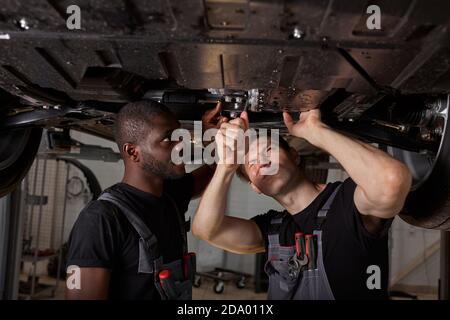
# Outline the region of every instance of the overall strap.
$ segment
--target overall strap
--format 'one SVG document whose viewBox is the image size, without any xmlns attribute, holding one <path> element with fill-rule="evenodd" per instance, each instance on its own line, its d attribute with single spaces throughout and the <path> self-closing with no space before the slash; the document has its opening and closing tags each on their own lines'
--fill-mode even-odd
<svg viewBox="0 0 450 320">
<path fill-rule="evenodd" d="M 279 212 L 272 217 L 270 221 L 270 224 L 268 230 L 268 234 L 269 250 L 270 252 L 270 248 L 276 247 L 280 245 L 280 229 L 284 219 L 286 215 L 285 211 L 281 212 Z"/>
<path fill-rule="evenodd" d="M 274 228 L 276 229 L 282 224 L 283 220 L 284 219 L 286 215 L 286 211 L 281 211 L 283 212 L 277 212 L 271 219 L 270 224 L 270 228 Z"/>
<path fill-rule="evenodd" d="M 338 192 L 342 185 L 342 183 L 339 183 L 339 184 L 334 190 L 325 203 L 318 212 L 317 215 L 317 230 L 321 230 L 321 228 L 326 219 L 329 210 Z"/>
<path fill-rule="evenodd" d="M 139 273 L 152 273 L 154 269 L 153 261 L 160 257 L 157 239 L 155 235 L 151 231 L 142 220 L 127 203 L 112 194 L 104 191 L 97 200 L 109 201 L 118 207 L 136 231 L 140 237 L 139 242 Z"/>
</svg>

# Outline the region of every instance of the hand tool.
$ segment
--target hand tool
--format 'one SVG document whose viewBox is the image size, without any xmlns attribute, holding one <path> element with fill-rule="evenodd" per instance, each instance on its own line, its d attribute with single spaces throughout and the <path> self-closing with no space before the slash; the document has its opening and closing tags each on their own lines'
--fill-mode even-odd
<svg viewBox="0 0 450 320">
<path fill-rule="evenodd" d="M 306 250 L 308 257 L 308 264 L 307 268 L 308 270 L 312 270 L 316 269 L 317 265 L 316 266 L 317 252 L 317 236 L 315 235 L 309 234 L 305 236 L 306 242 Z"/>
<path fill-rule="evenodd" d="M 169 300 L 176 299 L 177 295 L 175 285 L 172 279 L 171 270 L 169 269 L 164 269 L 160 271 L 158 275 L 159 277 L 160 284 L 166 296 Z"/>
<path fill-rule="evenodd" d="M 295 240 L 297 255 L 300 260 L 302 260 L 306 257 L 307 259 L 306 252 L 306 246 L 304 234 L 300 232 L 296 232 L 298 233 L 295 233 Z"/>
<path fill-rule="evenodd" d="M 233 105 L 233 110 L 226 110 L 229 111 L 229 115 L 230 119 L 232 119 L 239 118 L 242 112 L 243 112 L 247 111 L 249 103 L 247 102 L 249 101 L 242 102 L 242 98 L 240 97 L 236 98 L 239 99 L 239 103 L 237 100 L 235 103 L 231 103 L 226 100 L 226 99 L 222 102 L 225 104 L 229 104 Z M 221 114 L 223 117 L 222 110 L 225 111 L 226 108 L 224 108 L 221 110 Z M 243 108 L 240 110 L 239 110 L 242 104 L 243 104 Z"/>
<path fill-rule="evenodd" d="M 295 233 L 295 237 L 296 253 L 289 259 L 288 264 L 288 271 L 289 275 L 292 279 L 296 279 L 303 270 L 308 263 L 308 256 L 304 253 L 306 253 L 305 239 L 302 232 Z"/>
<path fill-rule="evenodd" d="M 196 256 L 194 252 L 189 252 L 183 256 L 184 272 L 184 277 L 186 280 L 190 280 L 193 282 L 195 277 L 196 267 Z"/>
</svg>

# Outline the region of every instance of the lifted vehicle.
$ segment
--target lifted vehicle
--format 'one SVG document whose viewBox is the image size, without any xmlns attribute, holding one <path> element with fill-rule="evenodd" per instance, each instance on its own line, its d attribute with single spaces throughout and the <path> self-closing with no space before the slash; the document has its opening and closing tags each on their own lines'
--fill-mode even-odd
<svg viewBox="0 0 450 320">
<path fill-rule="evenodd" d="M 0 100 L 2 113 L 0 143 L 0 195 L 10 192 L 23 177 L 31 164 L 39 144 L 42 128 L 74 129 L 111 139 L 115 113 L 127 102 L 144 98 L 155 99 L 169 106 L 187 128 L 220 98 L 224 101 L 224 112 L 232 116 L 248 108 L 252 126 L 284 129 L 281 111 L 299 112 L 319 107 L 324 121 L 335 129 L 380 146 L 407 164 L 414 175 L 414 184 L 401 217 L 414 226 L 450 230 L 450 132 L 447 125 L 450 87 L 450 21 L 448 17 L 449 2 L 442 0 L 392 1 L 384 0 L 372 1 L 381 8 L 381 29 L 369 30 L 366 25 L 368 4 L 363 1 L 306 0 L 302 1 L 230 0 L 59 0 L 18 0 L 3 2 L 0 14 Z M 74 4 L 81 8 L 81 30 L 68 30 L 66 8 Z"/>
</svg>

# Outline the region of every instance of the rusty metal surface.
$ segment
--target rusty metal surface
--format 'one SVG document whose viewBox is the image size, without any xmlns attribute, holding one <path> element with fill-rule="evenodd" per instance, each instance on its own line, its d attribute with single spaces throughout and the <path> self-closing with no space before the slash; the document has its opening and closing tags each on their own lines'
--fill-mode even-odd
<svg viewBox="0 0 450 320">
<path fill-rule="evenodd" d="M 297 90 L 294 88 L 282 88 L 281 87 L 268 91 L 268 95 L 266 107 L 263 109 L 266 111 L 271 111 L 275 112 L 286 111 L 295 112 L 306 111 L 317 108 L 324 100 L 328 96 L 329 92 L 328 91 L 312 90 Z"/>
</svg>

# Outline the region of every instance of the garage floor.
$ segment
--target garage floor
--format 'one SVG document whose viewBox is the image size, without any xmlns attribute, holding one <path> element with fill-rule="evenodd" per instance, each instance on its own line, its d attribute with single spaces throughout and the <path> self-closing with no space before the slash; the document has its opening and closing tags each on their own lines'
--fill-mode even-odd
<svg viewBox="0 0 450 320">
<path fill-rule="evenodd" d="M 216 294 L 213 289 L 214 285 L 214 281 L 205 279 L 202 279 L 202 283 L 200 288 L 194 288 L 193 293 L 193 299 L 196 300 L 266 300 L 268 294 L 264 293 L 255 293 L 252 283 L 248 283 L 248 287 L 242 289 L 238 289 L 235 284 L 231 282 L 225 285 L 224 290 L 221 294 Z"/>
<path fill-rule="evenodd" d="M 202 279 L 202 284 L 200 288 L 193 288 L 193 299 L 196 300 L 266 300 L 266 293 L 254 293 L 253 284 L 250 283 L 245 289 L 239 289 L 232 283 L 226 284 L 223 293 L 217 294 L 213 291 L 214 281 L 207 279 Z M 36 295 L 34 299 L 53 300 L 64 300 L 64 294 L 65 282 L 61 280 L 53 298 L 51 295 L 51 290 L 46 290 L 41 293 Z M 414 295 L 417 295 L 418 300 L 437 300 L 437 293 L 418 293 L 410 292 Z M 43 284 L 54 285 L 55 281 L 53 278 L 47 277 L 40 277 L 40 283 Z M 21 296 L 20 299 L 27 299 L 27 296 Z M 24 274 L 21 280 L 26 280 L 26 276 Z M 396 298 L 393 300 L 403 300 L 400 298 Z"/>
<path fill-rule="evenodd" d="M 239 290 L 234 284 L 235 283 L 226 284 L 224 290 L 221 294 L 216 294 L 213 289 L 214 285 L 214 281 L 207 279 L 202 279 L 202 283 L 200 288 L 193 288 L 193 299 L 196 300 L 266 300 L 266 293 L 254 293 L 253 284 L 248 284 L 248 287 Z M 51 296 L 52 288 L 43 291 L 36 295 L 34 299 L 53 300 L 60 300 L 64 299 L 65 283 L 64 281 L 60 281 L 54 297 Z M 56 279 L 45 276 L 41 276 L 39 283 L 41 284 L 54 286 Z M 20 295 L 20 299 L 27 299 L 27 295 Z M 26 282 L 26 275 L 22 275 L 21 280 Z"/>
</svg>

